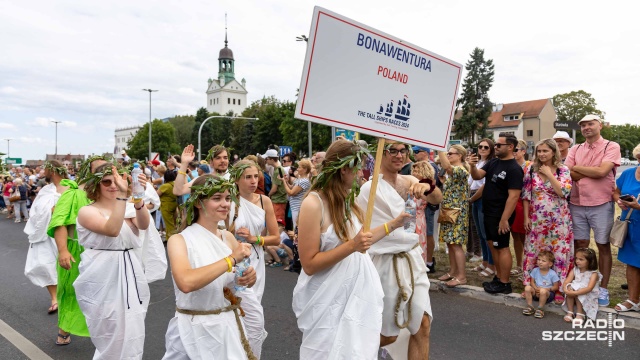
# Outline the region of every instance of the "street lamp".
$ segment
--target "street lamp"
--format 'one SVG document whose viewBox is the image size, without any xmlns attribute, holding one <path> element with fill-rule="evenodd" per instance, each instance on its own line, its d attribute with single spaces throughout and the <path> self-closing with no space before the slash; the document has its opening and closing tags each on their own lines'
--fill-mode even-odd
<svg viewBox="0 0 640 360">
<path fill-rule="evenodd" d="M 201 134 L 203 127 L 208 120 L 216 118 L 229 118 L 229 116 L 210 116 L 204 120 L 200 126 L 198 134 L 198 161 L 202 160 L 201 159 Z M 258 120 L 260 119 L 258 118 L 238 117 L 231 117 L 234 119 Z"/>
<path fill-rule="evenodd" d="M 142 89 L 142 91 L 145 91 L 149 92 L 149 155 L 148 159 L 151 160 L 152 158 L 152 135 L 151 124 L 152 126 L 151 119 L 151 93 L 159 91 L 159 90 L 146 89 Z"/>
<path fill-rule="evenodd" d="M 57 159 L 57 127 L 60 122 L 61 124 L 61 121 L 57 121 L 53 120 L 51 122 L 55 123 L 55 129 L 56 127 L 55 134 L 55 150 L 54 159 L 58 160 Z"/>
<path fill-rule="evenodd" d="M 7 141 L 8 152 L 7 150 L 7 158 L 10 158 L 10 141 L 14 139 L 9 138 L 5 138 L 6 139 L 2 139 Z"/>
</svg>

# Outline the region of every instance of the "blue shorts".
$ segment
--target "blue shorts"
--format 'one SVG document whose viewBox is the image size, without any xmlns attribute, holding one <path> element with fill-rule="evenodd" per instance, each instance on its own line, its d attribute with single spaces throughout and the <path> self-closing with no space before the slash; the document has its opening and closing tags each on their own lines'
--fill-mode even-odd
<svg viewBox="0 0 640 360">
<path fill-rule="evenodd" d="M 434 232 L 435 223 L 434 221 L 435 211 L 430 210 L 428 206 L 425 209 L 426 222 L 427 226 L 427 236 L 433 236 Z"/>
<path fill-rule="evenodd" d="M 294 247 L 294 245 L 293 240 L 288 239 L 281 242 L 283 243 L 283 244 L 291 249 L 295 248 Z"/>
</svg>

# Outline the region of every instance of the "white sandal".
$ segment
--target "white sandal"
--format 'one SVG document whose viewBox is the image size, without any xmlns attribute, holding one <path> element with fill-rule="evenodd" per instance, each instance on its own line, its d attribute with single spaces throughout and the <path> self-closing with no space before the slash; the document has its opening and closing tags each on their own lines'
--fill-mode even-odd
<svg viewBox="0 0 640 360">
<path fill-rule="evenodd" d="M 480 276 L 486 277 L 490 277 L 494 275 L 495 275 L 495 271 L 490 268 L 486 267 L 481 273 L 480 271 Z"/>
<path fill-rule="evenodd" d="M 482 264 L 481 264 L 477 266 L 472 269 L 473 271 L 480 272 L 486 269 L 486 267 Z"/>
<path fill-rule="evenodd" d="M 623 302 L 616 305 L 615 310 L 618 312 L 637 311 L 640 311 L 640 307 L 638 303 L 636 303 L 632 302 L 629 298 Z M 623 304 L 628 303 L 632 305 L 631 307 L 628 307 Z"/>
</svg>

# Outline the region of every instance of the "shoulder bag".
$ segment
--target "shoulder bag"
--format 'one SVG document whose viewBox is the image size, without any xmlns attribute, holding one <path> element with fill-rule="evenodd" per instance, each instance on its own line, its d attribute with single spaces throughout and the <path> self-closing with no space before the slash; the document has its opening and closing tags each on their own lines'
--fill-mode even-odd
<svg viewBox="0 0 640 360">
<path fill-rule="evenodd" d="M 446 223 L 455 224 L 457 220 L 457 219 L 461 212 L 461 208 L 446 208 L 442 207 L 441 206 L 439 215 L 437 221 L 439 223 Z"/>
<path fill-rule="evenodd" d="M 615 219 L 611 230 L 609 239 L 611 244 L 619 248 L 623 247 L 628 231 L 628 227 L 630 220 L 630 216 L 634 209 L 630 209 L 627 214 L 626 219 L 621 219 L 620 215 Z M 638 196 L 640 197 L 640 193 Z"/>
</svg>

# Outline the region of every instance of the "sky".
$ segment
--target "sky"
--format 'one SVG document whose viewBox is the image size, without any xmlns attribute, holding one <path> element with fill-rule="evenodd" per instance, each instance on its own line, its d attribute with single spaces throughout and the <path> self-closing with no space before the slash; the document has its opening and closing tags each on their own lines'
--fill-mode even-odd
<svg viewBox="0 0 640 360">
<path fill-rule="evenodd" d="M 110 1 L 26 1 L 0 0 L 0 152 L 6 152 L 9 143 L 11 157 L 42 160 L 47 153 L 53 154 L 56 146 L 54 121 L 58 121 L 58 154 L 88 154 L 114 151 L 114 129 L 145 123 L 149 118 L 149 94 L 144 88 L 158 89 L 152 98 L 152 115 L 154 119 L 194 113 L 206 103 L 207 79 L 217 77 L 217 56 L 224 44 L 226 12 L 228 17 L 228 39 L 235 58 L 236 79 L 246 78 L 249 103 L 273 94 L 277 99 L 295 101 L 305 56 L 305 44 L 296 41 L 296 36 L 309 34 L 313 6 L 318 5 L 463 64 L 476 46 L 485 49 L 485 58 L 495 61 L 495 80 L 489 96 L 495 104 L 550 98 L 557 94 L 580 90 L 591 93 L 611 124 L 640 123 L 636 109 L 640 71 L 636 61 L 640 56 L 640 25 L 633 12 L 623 6 L 599 1 L 539 1 L 533 2 L 448 0 L 387 1 L 371 0 L 328 1 L 280 0 L 226 0 L 177 2 L 164 0 Z"/>
</svg>

